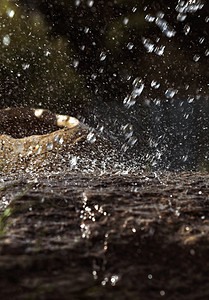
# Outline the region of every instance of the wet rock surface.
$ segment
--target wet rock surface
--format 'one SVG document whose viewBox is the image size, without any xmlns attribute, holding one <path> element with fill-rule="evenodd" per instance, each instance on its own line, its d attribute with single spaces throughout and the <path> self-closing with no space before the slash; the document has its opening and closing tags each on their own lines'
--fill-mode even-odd
<svg viewBox="0 0 209 300">
<path fill-rule="evenodd" d="M 1 230 L 0 251 L 0 294 L 2 299 L 162 299 L 208 299 L 209 293 L 208 264 L 209 236 L 209 174 L 187 172 L 181 173 L 119 173 L 100 174 L 94 173 L 88 174 L 73 171 L 67 174 L 51 174 L 41 177 L 2 177 L 0 186 L 1 210 L 0 226 Z"/>
</svg>

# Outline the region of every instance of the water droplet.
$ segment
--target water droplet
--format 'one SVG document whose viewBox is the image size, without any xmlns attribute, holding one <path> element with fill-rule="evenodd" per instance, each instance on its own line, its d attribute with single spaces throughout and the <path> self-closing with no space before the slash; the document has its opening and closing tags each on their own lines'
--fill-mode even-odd
<svg viewBox="0 0 209 300">
<path fill-rule="evenodd" d="M 79 60 L 75 59 L 73 62 L 74 69 L 75 68 L 77 68 L 79 64 Z"/>
<path fill-rule="evenodd" d="M 178 90 L 170 88 L 166 90 L 165 94 L 166 98 L 170 99 L 174 97 L 176 93 L 177 95 L 178 91 Z"/>
<path fill-rule="evenodd" d="M 203 44 L 203 43 L 205 40 L 205 38 L 203 37 L 199 39 L 199 43 L 202 44 Z"/>
<path fill-rule="evenodd" d="M 118 275 L 115 275 L 111 276 L 111 277 L 110 281 L 112 286 L 115 286 L 119 279 L 119 276 Z"/>
<path fill-rule="evenodd" d="M 45 50 L 45 56 L 48 57 L 51 53 L 51 52 L 47 50 L 46 52 Z"/>
<path fill-rule="evenodd" d="M 205 19 L 205 22 L 208 23 L 209 22 L 209 18 L 208 15 Z"/>
<path fill-rule="evenodd" d="M 126 25 L 128 24 L 129 20 L 129 18 L 125 17 L 123 20 L 123 24 Z"/>
<path fill-rule="evenodd" d="M 105 52 L 101 52 L 100 55 L 100 61 L 104 61 L 106 59 L 106 55 Z"/>
<path fill-rule="evenodd" d="M 137 140 L 138 139 L 134 137 L 130 137 L 127 142 L 127 145 L 131 147 L 132 147 L 136 144 Z"/>
<path fill-rule="evenodd" d="M 95 80 L 97 76 L 96 72 L 95 74 L 94 72 L 91 76 L 92 79 Z"/>
<path fill-rule="evenodd" d="M 165 46 L 159 46 L 161 47 L 157 46 L 155 49 L 155 53 L 160 56 L 162 56 L 164 54 Z"/>
<path fill-rule="evenodd" d="M 96 137 L 94 133 L 92 132 L 91 132 L 87 135 L 87 139 L 90 143 L 94 143 L 96 141 Z"/>
<path fill-rule="evenodd" d="M 15 14 L 15 11 L 13 10 L 8 9 L 7 12 L 8 16 L 11 18 L 13 18 Z"/>
<path fill-rule="evenodd" d="M 53 143 L 47 143 L 47 148 L 48 150 L 52 150 L 53 148 Z"/>
<path fill-rule="evenodd" d="M 130 50 L 132 50 L 134 46 L 134 44 L 130 42 L 127 44 L 127 48 Z"/>
<path fill-rule="evenodd" d="M 10 36 L 9 35 L 5 35 L 3 38 L 3 43 L 5 46 L 9 46 L 9 45 L 11 41 Z"/>
<path fill-rule="evenodd" d="M 27 64 L 26 63 L 22 64 L 23 71 L 24 70 L 25 70 L 29 68 L 30 66 L 30 64 Z"/>
<path fill-rule="evenodd" d="M 174 35 L 175 37 L 176 31 L 167 23 L 168 22 L 162 19 L 163 18 L 158 17 L 157 19 L 156 17 L 155 23 L 160 29 L 164 35 L 165 35 L 169 38 L 173 37 Z"/>
<path fill-rule="evenodd" d="M 123 126 L 122 125 L 122 129 L 125 135 L 126 139 L 130 138 L 133 134 L 133 128 L 132 124 L 129 123 L 127 124 Z"/>
<path fill-rule="evenodd" d="M 209 50 L 208 48 L 205 52 L 205 56 L 209 56 Z"/>
<path fill-rule="evenodd" d="M 75 2 L 75 6 L 79 6 L 81 2 L 80 0 L 76 0 Z"/>
<path fill-rule="evenodd" d="M 158 82 L 154 80 L 152 80 L 151 85 L 152 88 L 158 89 L 160 87 L 160 83 L 156 83 Z"/>
<path fill-rule="evenodd" d="M 85 27 L 84 30 L 85 33 L 88 33 L 89 31 L 89 27 Z"/>
<path fill-rule="evenodd" d="M 182 22 L 186 19 L 187 15 L 182 13 L 179 13 L 177 16 L 177 20 L 181 22 Z"/>
<path fill-rule="evenodd" d="M 187 34 L 189 33 L 191 28 L 190 27 L 188 24 L 186 24 L 183 29 L 185 35 L 189 35 Z"/>
<path fill-rule="evenodd" d="M 94 1 L 92 0 L 88 0 L 87 3 L 88 6 L 91 7 L 94 5 Z"/>
<path fill-rule="evenodd" d="M 148 22 L 154 22 L 155 21 L 155 17 L 154 17 L 149 14 L 148 13 L 145 17 L 145 20 Z"/>
<path fill-rule="evenodd" d="M 138 77 L 134 79 L 133 84 L 133 88 L 134 86 L 132 93 L 131 92 L 131 97 L 134 99 L 139 96 L 140 96 L 144 88 L 144 84 L 141 78 Z"/>
<path fill-rule="evenodd" d="M 193 59 L 195 62 L 199 61 L 200 57 L 199 55 L 194 55 Z"/>
<path fill-rule="evenodd" d="M 137 102 L 130 96 L 126 96 L 123 101 L 125 107 L 129 108 L 135 104 Z"/>
<path fill-rule="evenodd" d="M 143 44 L 146 49 L 148 53 L 150 53 L 154 51 L 154 45 L 152 41 L 148 38 L 142 38 L 142 40 Z"/>
</svg>

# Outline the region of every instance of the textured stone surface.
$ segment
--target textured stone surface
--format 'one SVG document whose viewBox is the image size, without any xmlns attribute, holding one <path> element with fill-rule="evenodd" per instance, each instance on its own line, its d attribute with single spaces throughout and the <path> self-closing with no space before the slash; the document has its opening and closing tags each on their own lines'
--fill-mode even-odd
<svg viewBox="0 0 209 300">
<path fill-rule="evenodd" d="M 209 239 L 209 175 L 201 173 L 167 173 L 157 174 L 133 173 L 86 174 L 77 172 L 63 174 L 30 178 L 25 175 L 21 178 L 3 177 L 0 188 L 1 206 L 0 275 L 0 294 L 3 299 L 122 299 L 205 299 L 209 297 L 208 261 Z"/>
</svg>

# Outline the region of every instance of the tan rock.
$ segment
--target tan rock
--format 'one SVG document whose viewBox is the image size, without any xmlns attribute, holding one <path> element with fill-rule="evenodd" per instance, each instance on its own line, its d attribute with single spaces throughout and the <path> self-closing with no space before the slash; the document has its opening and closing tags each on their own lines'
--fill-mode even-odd
<svg viewBox="0 0 209 300">
<path fill-rule="evenodd" d="M 92 161 L 97 158 L 100 162 L 111 149 L 110 144 L 100 137 L 91 132 L 91 130 L 75 118 L 70 116 L 54 114 L 48 110 L 28 108 L 9 108 L 0 110 L 0 171 L 4 173 L 20 171 L 23 170 L 27 172 L 62 169 L 66 167 L 81 166 L 86 160 Z M 91 141 L 90 135 L 93 135 L 95 142 Z"/>
</svg>

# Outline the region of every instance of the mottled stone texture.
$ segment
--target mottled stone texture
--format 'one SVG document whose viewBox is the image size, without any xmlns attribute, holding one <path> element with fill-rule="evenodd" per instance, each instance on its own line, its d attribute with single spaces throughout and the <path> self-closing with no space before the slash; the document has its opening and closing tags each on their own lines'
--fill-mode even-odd
<svg viewBox="0 0 209 300">
<path fill-rule="evenodd" d="M 21 177 L 3 177 L 0 187 L 1 205 L 0 276 L 0 294 L 2 299 L 141 299 L 209 299 L 208 260 L 209 238 L 209 175 L 201 173 L 163 173 L 148 174 L 136 172 L 123 174 L 118 172 L 106 174 L 72 172 L 58 175 L 51 175 L 33 178 L 25 175 Z"/>
</svg>

